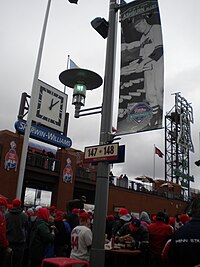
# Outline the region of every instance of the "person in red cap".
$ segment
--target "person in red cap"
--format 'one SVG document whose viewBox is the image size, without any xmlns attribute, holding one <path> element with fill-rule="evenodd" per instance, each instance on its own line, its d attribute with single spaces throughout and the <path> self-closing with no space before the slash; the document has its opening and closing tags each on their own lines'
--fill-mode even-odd
<svg viewBox="0 0 200 267">
<path fill-rule="evenodd" d="M 79 217 L 78 212 L 79 214 L 79 209 L 77 208 L 73 208 L 72 212 L 73 213 L 69 214 L 68 221 L 70 225 L 72 231 L 76 226 L 80 225 L 79 224 Z"/>
<path fill-rule="evenodd" d="M 79 213 L 79 209 L 78 208 L 74 208 L 72 211 L 72 213 L 74 213 L 78 214 Z"/>
<path fill-rule="evenodd" d="M 120 209 L 118 214 L 119 218 L 115 220 L 114 224 L 113 222 L 112 232 L 112 236 L 115 236 L 118 230 L 126 223 L 131 222 L 132 218 L 132 216 L 131 216 L 126 208 L 122 208 Z"/>
<path fill-rule="evenodd" d="M 164 247 L 166 243 L 171 237 L 174 231 L 172 226 L 165 223 L 166 215 L 164 212 L 158 212 L 156 216 L 156 221 L 150 224 L 148 228 L 149 232 L 149 260 L 150 262 L 149 267 L 158 267 L 163 266 L 162 258 L 161 255 Z"/>
<path fill-rule="evenodd" d="M 26 230 L 28 223 L 28 217 L 26 213 L 23 210 L 21 206 L 22 204 L 21 200 L 17 198 L 15 198 L 12 202 L 12 208 L 5 214 L 7 230 L 6 231 L 6 235 L 9 242 L 9 244 L 13 251 L 13 267 L 21 267 L 22 265 L 25 247 L 26 247 Z"/>
<path fill-rule="evenodd" d="M 71 246 L 72 250 L 71 251 L 70 258 L 76 259 L 89 261 L 90 254 L 90 250 L 92 243 L 92 232 L 89 226 L 90 221 L 89 216 L 90 215 L 86 212 L 84 212 L 79 215 L 79 217 L 80 225 L 77 226 L 72 230 L 71 235 Z"/>
<path fill-rule="evenodd" d="M 120 228 L 116 234 L 115 238 L 115 242 L 125 244 L 126 247 L 130 249 L 135 248 L 141 250 L 141 254 L 136 265 L 143 267 L 146 267 L 147 255 L 149 244 L 149 233 L 147 227 L 142 224 L 140 220 L 135 217 L 134 217 L 131 222 L 126 223 Z M 126 263 L 130 266 L 132 265 L 132 261 Z"/>
<path fill-rule="evenodd" d="M 70 256 L 71 248 L 71 244 L 70 240 L 71 236 L 71 229 L 69 223 L 66 221 L 64 221 L 64 214 L 61 210 L 57 210 L 54 215 L 54 223 L 56 228 L 55 230 L 55 234 L 54 243 L 55 253 L 56 257 L 68 257 Z"/>
<path fill-rule="evenodd" d="M 51 248 L 54 240 L 54 235 L 55 234 L 50 231 L 49 217 L 50 214 L 48 209 L 46 208 L 40 208 L 37 212 L 37 217 L 32 227 L 30 236 L 29 253 L 29 267 L 40 267 L 42 262 L 43 258 L 48 257 L 47 254 L 50 251 L 47 249 Z"/>
<path fill-rule="evenodd" d="M 5 212 L 7 208 L 7 203 L 6 199 L 2 198 L 0 198 L 0 260 L 2 265 L 0 265 L 1 266 L 8 266 L 9 256 L 12 251 L 13 250 L 9 247 L 9 243 L 6 237 L 6 221 L 4 217 Z"/>
<path fill-rule="evenodd" d="M 183 225 L 189 221 L 190 219 L 190 217 L 186 214 L 182 214 L 179 216 L 179 220 L 182 224 Z"/>
</svg>

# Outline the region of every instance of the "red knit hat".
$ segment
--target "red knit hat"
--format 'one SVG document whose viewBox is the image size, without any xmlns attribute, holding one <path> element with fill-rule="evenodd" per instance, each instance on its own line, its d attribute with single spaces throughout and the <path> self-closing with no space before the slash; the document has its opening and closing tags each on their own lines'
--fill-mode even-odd
<svg viewBox="0 0 200 267">
<path fill-rule="evenodd" d="M 191 219 L 190 218 L 187 214 L 182 214 L 179 216 L 179 220 L 184 224 Z"/>
<path fill-rule="evenodd" d="M 5 198 L 0 198 L 0 206 L 4 206 L 7 207 L 7 202 Z"/>
<path fill-rule="evenodd" d="M 56 210 L 56 207 L 55 206 L 51 206 L 49 209 L 51 213 L 52 212 Z"/>
<path fill-rule="evenodd" d="M 74 208 L 72 211 L 73 213 L 77 213 L 78 215 L 79 211 L 78 208 Z"/>
<path fill-rule="evenodd" d="M 19 198 L 15 198 L 12 202 L 13 207 L 17 207 L 17 208 L 21 207 L 22 202 L 21 201 Z"/>
<path fill-rule="evenodd" d="M 121 216 L 126 215 L 128 214 L 128 210 L 125 208 L 121 208 L 119 211 L 119 215 L 123 215 Z"/>
<path fill-rule="evenodd" d="M 50 222 L 49 221 L 50 214 L 48 209 L 46 208 L 40 208 L 37 212 L 37 217 L 42 219 L 46 221 L 46 222 Z"/>
<path fill-rule="evenodd" d="M 86 221 L 87 221 L 88 218 L 89 220 L 89 214 L 86 212 L 84 212 L 80 214 L 79 217 L 81 220 Z"/>
<path fill-rule="evenodd" d="M 64 215 L 62 211 L 61 210 L 57 210 L 54 215 L 54 219 L 55 221 L 59 221 L 63 220 Z"/>
<path fill-rule="evenodd" d="M 108 221 L 114 221 L 115 219 L 113 215 L 111 213 L 109 216 L 108 214 L 106 218 L 107 220 Z"/>
<path fill-rule="evenodd" d="M 11 204 L 7 204 L 7 206 L 8 210 L 12 209 L 13 205 Z"/>
<path fill-rule="evenodd" d="M 175 218 L 174 217 L 170 217 L 169 219 L 169 223 L 171 226 L 175 226 Z"/>
<path fill-rule="evenodd" d="M 152 217 L 152 221 L 155 222 L 156 220 L 156 215 L 153 215 Z"/>
</svg>

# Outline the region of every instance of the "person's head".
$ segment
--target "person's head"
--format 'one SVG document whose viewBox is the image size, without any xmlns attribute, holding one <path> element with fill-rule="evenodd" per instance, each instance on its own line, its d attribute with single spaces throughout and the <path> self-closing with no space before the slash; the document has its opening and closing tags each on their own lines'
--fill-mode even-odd
<svg viewBox="0 0 200 267">
<path fill-rule="evenodd" d="M 11 210 L 13 206 L 13 205 L 8 203 L 7 206 L 8 210 Z"/>
<path fill-rule="evenodd" d="M 112 214 L 108 214 L 110 215 L 107 215 L 106 220 L 110 222 L 114 221 L 115 219 L 113 215 Z"/>
<path fill-rule="evenodd" d="M 28 208 L 26 212 L 26 214 L 30 217 L 34 215 L 34 212 L 32 208 Z"/>
<path fill-rule="evenodd" d="M 78 216 L 79 212 L 79 209 L 78 208 L 74 208 L 72 211 L 73 214 L 77 214 Z"/>
<path fill-rule="evenodd" d="M 131 216 L 126 208 L 121 208 L 119 211 L 118 215 L 119 215 L 120 220 L 122 220 L 126 222 L 130 221 L 131 220 Z"/>
<path fill-rule="evenodd" d="M 130 228 L 132 231 L 136 231 L 140 228 L 141 222 L 139 219 L 135 218 L 134 217 L 130 224 Z"/>
<path fill-rule="evenodd" d="M 39 210 L 37 212 L 37 217 L 47 222 L 49 222 L 50 217 L 50 213 L 48 209 L 46 208 L 39 208 Z"/>
<path fill-rule="evenodd" d="M 61 210 L 57 210 L 54 214 L 54 221 L 62 221 L 63 220 L 64 216 L 63 212 Z"/>
<path fill-rule="evenodd" d="M 14 200 L 13 198 L 12 204 L 13 208 L 21 208 L 22 203 L 20 199 L 19 198 L 15 198 Z"/>
<path fill-rule="evenodd" d="M 156 216 L 156 221 L 165 222 L 165 213 L 163 212 L 158 212 Z"/>
<path fill-rule="evenodd" d="M 56 213 L 56 208 L 53 204 L 52 206 L 50 206 L 49 210 L 51 215 L 54 215 L 55 211 Z"/>
<path fill-rule="evenodd" d="M 179 221 L 183 224 L 187 223 L 190 219 L 190 217 L 186 214 L 181 214 L 179 217 Z"/>
<path fill-rule="evenodd" d="M 170 216 L 169 219 L 169 225 L 172 225 L 170 226 L 175 227 L 175 221 L 176 223 L 175 217 Z"/>
<path fill-rule="evenodd" d="M 37 213 L 40 208 L 41 208 L 43 207 L 39 205 L 35 207 L 35 215 L 37 215 Z"/>
<path fill-rule="evenodd" d="M 145 221 L 146 223 L 150 224 L 151 221 L 149 216 L 147 212 L 143 211 L 142 211 L 139 217 L 141 221 Z"/>
<path fill-rule="evenodd" d="M 147 22 L 144 16 L 142 15 L 137 15 L 133 17 L 132 21 L 136 30 L 141 33 L 144 33 L 146 30 L 149 24 Z"/>
<path fill-rule="evenodd" d="M 86 212 L 81 212 L 83 213 L 79 214 L 79 219 L 80 225 L 84 225 L 89 226 L 90 225 L 90 221 L 89 214 Z"/>
</svg>

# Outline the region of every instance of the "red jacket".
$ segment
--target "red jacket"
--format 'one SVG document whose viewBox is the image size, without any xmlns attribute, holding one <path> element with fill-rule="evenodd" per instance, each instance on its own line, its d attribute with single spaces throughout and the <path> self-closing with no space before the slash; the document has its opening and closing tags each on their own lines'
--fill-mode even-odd
<svg viewBox="0 0 200 267">
<path fill-rule="evenodd" d="M 150 250 L 153 254 L 161 256 L 162 251 L 168 239 L 169 239 L 173 232 L 173 228 L 169 225 L 168 225 L 161 221 L 156 221 L 155 223 L 151 223 L 148 228 L 149 232 L 149 242 Z"/>
<path fill-rule="evenodd" d="M 6 221 L 3 217 L 1 211 L 0 213 L 0 249 L 5 249 L 7 248 L 9 244 L 7 239 L 6 238 Z"/>
</svg>

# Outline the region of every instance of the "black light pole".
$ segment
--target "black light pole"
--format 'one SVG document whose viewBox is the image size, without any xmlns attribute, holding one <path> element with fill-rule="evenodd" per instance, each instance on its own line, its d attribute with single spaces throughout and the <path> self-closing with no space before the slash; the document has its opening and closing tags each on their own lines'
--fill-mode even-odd
<svg viewBox="0 0 200 267">
<path fill-rule="evenodd" d="M 109 25 L 107 43 L 106 57 L 104 83 L 103 95 L 102 114 L 101 122 L 100 139 L 100 145 L 110 142 L 112 125 L 113 103 L 114 81 L 116 55 L 116 47 L 117 25 L 117 5 L 116 0 L 110 0 L 109 15 Z M 105 252 L 104 248 L 105 240 L 105 229 L 106 223 L 107 207 L 109 187 L 109 177 L 110 167 L 109 163 L 105 162 L 98 163 L 96 186 L 95 203 L 94 223 L 93 228 L 93 236 L 91 253 L 90 264 L 91 267 L 104 267 L 105 257 Z"/>
</svg>

